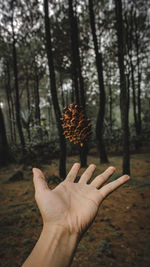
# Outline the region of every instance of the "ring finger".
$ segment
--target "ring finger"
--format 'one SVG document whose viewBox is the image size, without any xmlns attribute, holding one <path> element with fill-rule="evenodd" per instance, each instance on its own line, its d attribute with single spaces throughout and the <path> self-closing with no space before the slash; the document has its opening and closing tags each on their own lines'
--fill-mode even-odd
<svg viewBox="0 0 150 267">
<path fill-rule="evenodd" d="M 91 183 L 91 185 L 97 188 L 100 188 L 112 175 L 115 171 L 115 168 L 114 167 L 110 167 L 108 168 L 101 174 L 96 177 L 95 178 Z"/>
</svg>

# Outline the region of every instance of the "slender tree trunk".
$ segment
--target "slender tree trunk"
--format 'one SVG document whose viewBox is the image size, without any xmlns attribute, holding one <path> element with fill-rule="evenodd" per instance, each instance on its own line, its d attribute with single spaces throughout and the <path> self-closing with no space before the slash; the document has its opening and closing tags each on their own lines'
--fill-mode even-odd
<svg viewBox="0 0 150 267">
<path fill-rule="evenodd" d="M 69 99 L 68 88 L 66 91 L 66 105 L 68 108 L 69 104 Z"/>
<path fill-rule="evenodd" d="M 22 128 L 20 114 L 20 102 L 19 95 L 18 78 L 18 72 L 17 61 L 16 44 L 14 33 L 13 34 L 13 66 L 14 74 L 15 90 L 15 95 L 16 99 L 15 97 L 16 102 L 15 103 L 16 119 L 18 130 L 19 135 L 22 148 L 23 154 L 25 150 L 25 142 Z"/>
<path fill-rule="evenodd" d="M 0 106 L 0 167 L 2 167 L 8 162 L 9 156 L 9 151 L 8 146 L 6 133 L 4 121 L 3 114 Z"/>
<path fill-rule="evenodd" d="M 73 9 L 73 1 L 71 0 L 69 0 L 69 14 L 71 30 L 71 34 L 72 54 L 72 69 L 73 69 L 72 73 L 73 73 L 75 89 L 76 103 L 80 105 L 84 108 L 85 113 L 86 113 L 85 104 L 85 98 L 84 83 L 82 73 L 81 61 L 80 57 L 79 46 L 79 34 L 78 30 L 77 19 Z M 86 167 L 87 165 L 88 144 L 89 143 L 86 143 L 88 142 L 84 143 L 82 147 L 80 147 L 80 157 L 81 167 Z"/>
<path fill-rule="evenodd" d="M 53 111 L 53 105 L 50 95 L 48 98 L 50 109 L 50 116 L 51 124 L 49 125 L 52 125 L 52 129 L 54 124 Z"/>
<path fill-rule="evenodd" d="M 50 83 L 52 99 L 54 107 L 55 114 L 56 118 L 59 135 L 60 141 L 60 158 L 59 171 L 60 177 L 64 179 L 66 176 L 66 143 L 65 138 L 63 134 L 63 130 L 62 128 L 60 119 L 61 115 L 60 109 L 58 101 L 57 93 L 56 88 L 56 84 L 54 66 L 52 49 L 51 36 L 51 28 L 49 16 L 48 7 L 48 0 L 44 0 L 44 12 L 45 16 L 44 17 L 45 21 L 45 25 L 46 45 L 46 49 L 48 61 L 49 70 L 50 78 Z"/>
<path fill-rule="evenodd" d="M 130 53 L 130 59 L 131 73 L 132 89 L 132 94 L 133 110 L 134 120 L 136 133 L 137 135 L 138 130 L 138 126 L 137 113 L 136 108 L 137 110 L 136 105 L 136 99 L 135 84 L 134 73 L 134 69 L 132 60 L 132 56 Z"/>
<path fill-rule="evenodd" d="M 103 137 L 104 129 L 104 125 L 105 107 L 105 101 L 106 101 L 104 84 L 103 75 L 103 71 L 102 54 L 100 53 L 99 52 L 97 40 L 95 22 L 95 18 L 93 8 L 93 1 L 91 0 L 89 0 L 89 9 L 90 21 L 90 25 L 91 27 L 93 40 L 95 53 L 96 63 L 98 77 L 100 96 L 100 105 L 97 119 L 96 128 L 96 134 L 98 142 L 100 155 L 100 159 L 101 163 L 109 162 L 108 161 L 107 155 L 106 153 L 104 141 Z"/>
<path fill-rule="evenodd" d="M 38 135 L 41 140 L 42 140 L 42 134 L 41 123 L 40 108 L 40 104 L 39 89 L 39 80 L 37 67 L 35 62 L 35 82 L 34 89 L 35 105 L 35 119 L 36 125 L 38 128 Z"/>
<path fill-rule="evenodd" d="M 140 135 L 142 128 L 141 112 L 141 76 L 140 65 L 139 50 L 139 43 L 138 32 L 137 23 L 136 14 L 134 15 L 135 31 L 135 43 L 136 51 L 137 61 L 138 77 L 138 99 L 137 104 L 138 102 L 138 135 Z"/>
<path fill-rule="evenodd" d="M 64 96 L 63 85 L 62 76 L 60 72 L 60 82 L 61 94 L 62 106 L 64 109 L 65 105 L 65 101 Z"/>
<path fill-rule="evenodd" d="M 75 99 L 74 91 L 73 84 L 73 78 L 72 80 L 72 84 L 71 97 L 71 103 L 74 103 Z"/>
<path fill-rule="evenodd" d="M 30 98 L 29 83 L 28 69 L 26 69 L 26 86 L 27 100 L 27 106 L 29 114 L 30 117 L 31 111 L 31 107 Z M 29 119 L 29 124 L 27 130 L 29 143 L 31 140 L 30 125 L 30 121 Z"/>
<path fill-rule="evenodd" d="M 140 135 L 142 130 L 142 126 L 141 113 L 141 77 L 142 73 L 141 75 L 142 72 L 140 72 L 139 67 L 138 65 L 138 135 Z"/>
<path fill-rule="evenodd" d="M 112 88 L 110 83 L 109 88 L 109 113 L 110 127 L 111 132 L 112 130 Z"/>
<path fill-rule="evenodd" d="M 138 135 L 138 124 L 137 113 L 136 96 L 135 84 L 134 73 L 133 59 L 132 55 L 133 45 L 132 47 L 133 39 L 133 17 L 132 19 L 133 14 L 133 10 L 131 8 L 131 19 L 130 28 L 130 32 L 128 38 L 129 36 L 129 56 L 131 69 L 131 73 L 132 89 L 132 93 L 133 107 L 134 121 L 135 125 L 136 135 Z"/>
<path fill-rule="evenodd" d="M 17 143 L 17 139 L 16 126 L 15 111 L 15 106 L 12 94 L 10 94 L 10 99 L 12 114 L 12 125 L 13 129 L 14 143 L 16 144 Z"/>
<path fill-rule="evenodd" d="M 6 67 L 7 77 L 6 92 L 7 101 L 8 105 L 9 119 L 10 130 L 11 136 L 11 142 L 14 143 L 13 129 L 12 124 L 13 119 L 12 121 L 11 103 L 10 96 L 11 92 L 10 81 L 10 71 L 9 64 L 10 63 L 6 62 Z"/>
<path fill-rule="evenodd" d="M 69 14 L 71 29 L 71 37 L 72 51 L 72 55 L 73 65 L 76 70 L 74 70 L 74 73 L 76 73 L 76 79 L 78 82 L 78 87 L 80 90 L 78 88 L 77 96 L 76 98 L 79 98 L 79 100 L 77 103 L 77 104 L 81 104 L 85 109 L 85 97 L 84 82 L 82 74 L 82 69 L 80 56 L 79 47 L 79 36 L 77 20 L 76 15 L 73 9 L 73 0 L 69 0 Z"/>
<path fill-rule="evenodd" d="M 48 100 L 49 104 L 48 109 L 48 114 L 49 122 L 50 132 L 49 137 L 50 135 L 50 141 L 51 139 L 51 138 L 54 127 L 53 113 L 52 108 L 53 108 L 52 105 L 51 97 L 49 96 L 48 95 Z"/>
<path fill-rule="evenodd" d="M 74 15 L 73 6 L 73 2 L 72 0 L 68 0 L 69 8 L 69 12 L 70 28 L 71 38 L 72 56 L 72 72 L 73 82 L 73 86 L 75 90 L 76 104 L 80 105 L 79 92 L 78 76 L 77 65 L 77 50 L 76 48 L 77 44 L 77 39 L 76 37 L 77 33 L 76 24 L 76 20 Z"/>
<path fill-rule="evenodd" d="M 123 33 L 123 29 L 122 10 L 122 1 L 120 0 L 115 0 L 116 22 L 117 21 L 116 27 L 117 27 L 118 48 L 118 63 L 120 74 L 120 103 L 121 115 L 122 129 L 123 149 L 123 174 L 130 174 L 130 162 L 129 143 L 129 130 L 128 115 L 129 109 L 128 92 L 126 86 L 125 70 L 124 63 L 124 52 Z"/>
<path fill-rule="evenodd" d="M 128 101 L 127 99 L 129 106 L 130 109 L 130 73 L 128 70 L 127 77 L 127 91 Z"/>
</svg>

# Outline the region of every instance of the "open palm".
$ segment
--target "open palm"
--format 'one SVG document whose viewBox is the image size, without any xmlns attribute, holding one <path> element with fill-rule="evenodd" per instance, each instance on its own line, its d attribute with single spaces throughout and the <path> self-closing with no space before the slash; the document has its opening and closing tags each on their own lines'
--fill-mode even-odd
<svg viewBox="0 0 150 267">
<path fill-rule="evenodd" d="M 68 174 L 65 180 L 57 186 L 54 190 L 50 190 L 46 182 L 43 174 L 40 170 L 35 168 L 33 169 L 34 177 L 33 177 L 35 188 L 35 197 L 43 219 L 43 224 L 58 225 L 65 227 L 69 232 L 75 232 L 80 235 L 87 229 L 94 219 L 97 213 L 100 204 L 103 200 L 109 194 L 128 180 L 129 176 L 125 175 L 121 177 L 115 181 L 105 185 L 102 188 L 102 186 L 115 171 L 115 167 L 110 167 L 103 173 L 94 178 L 90 184 L 87 184 L 91 177 L 96 167 L 94 164 L 91 164 L 85 171 L 82 175 L 78 183 L 74 182 L 80 167 L 80 163 L 75 163 Z"/>
</svg>

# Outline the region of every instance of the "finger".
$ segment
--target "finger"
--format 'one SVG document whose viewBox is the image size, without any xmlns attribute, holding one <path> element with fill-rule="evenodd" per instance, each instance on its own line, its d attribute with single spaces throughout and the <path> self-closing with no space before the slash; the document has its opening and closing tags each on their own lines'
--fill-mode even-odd
<svg viewBox="0 0 150 267">
<path fill-rule="evenodd" d="M 73 165 L 67 176 L 65 180 L 67 181 L 74 182 L 75 179 L 80 168 L 80 163 L 77 163 L 73 164 Z"/>
<path fill-rule="evenodd" d="M 79 181 L 79 183 L 87 183 L 90 179 L 92 175 L 96 168 L 96 165 L 92 164 L 89 165 L 89 166 L 82 175 Z"/>
<path fill-rule="evenodd" d="M 34 168 L 33 169 L 33 179 L 35 190 L 36 191 L 40 191 L 45 189 L 49 189 L 49 188 L 46 182 L 44 175 L 40 169 Z"/>
<path fill-rule="evenodd" d="M 103 187 L 99 190 L 98 189 L 99 193 L 100 198 L 104 199 L 105 198 L 111 193 L 118 188 L 123 184 L 127 182 L 130 178 L 128 175 L 123 175 L 123 176 L 116 180 L 112 182 L 111 182 Z"/>
<path fill-rule="evenodd" d="M 115 171 L 115 168 L 114 167 L 110 167 L 108 168 L 101 174 L 96 177 L 95 178 L 91 183 L 91 185 L 97 188 L 100 188 L 111 176 Z"/>
</svg>

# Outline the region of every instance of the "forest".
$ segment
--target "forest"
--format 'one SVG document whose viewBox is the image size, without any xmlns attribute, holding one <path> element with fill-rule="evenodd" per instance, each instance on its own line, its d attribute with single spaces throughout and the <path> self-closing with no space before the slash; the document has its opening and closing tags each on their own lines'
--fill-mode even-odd
<svg viewBox="0 0 150 267">
<path fill-rule="evenodd" d="M 93 227 L 86 234 L 77 251 L 72 266 L 93 266 L 127 266 L 146 267 L 150 266 L 150 257 L 148 252 L 150 248 L 150 229 L 148 221 L 150 220 L 150 195 L 149 191 L 150 181 L 150 60 L 150 0 L 48 0 L 0 0 L 0 171 L 0 197 L 2 204 L 0 224 L 2 266 L 21 266 L 37 240 L 42 224 L 40 216 L 34 200 L 34 192 L 32 180 L 32 167 L 41 168 L 46 175 L 49 186 L 53 188 L 64 180 L 74 162 L 81 163 L 80 176 L 91 162 L 97 165 L 96 174 L 103 172 L 108 166 L 116 166 L 116 173 L 110 180 L 114 180 L 123 174 L 131 175 L 130 181 L 105 201 Z"/>
</svg>

